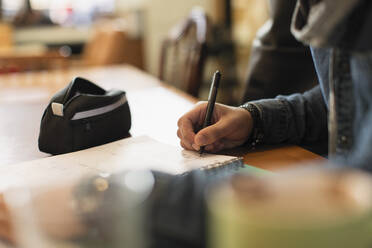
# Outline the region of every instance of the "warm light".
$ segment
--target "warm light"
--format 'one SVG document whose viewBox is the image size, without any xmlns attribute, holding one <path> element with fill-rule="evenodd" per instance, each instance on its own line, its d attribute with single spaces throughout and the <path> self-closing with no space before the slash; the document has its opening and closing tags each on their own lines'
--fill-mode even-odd
<svg viewBox="0 0 372 248">
<path fill-rule="evenodd" d="M 44 10 L 48 9 L 51 1 L 49 0 L 30 0 L 32 8 L 38 10 Z"/>
</svg>

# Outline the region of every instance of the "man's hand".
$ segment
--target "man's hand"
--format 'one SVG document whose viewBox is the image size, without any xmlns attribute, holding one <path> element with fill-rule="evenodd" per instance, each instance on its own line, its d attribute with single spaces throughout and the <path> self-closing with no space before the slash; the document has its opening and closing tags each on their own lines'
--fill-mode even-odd
<svg viewBox="0 0 372 248">
<path fill-rule="evenodd" d="M 212 121 L 212 125 L 199 131 L 203 124 L 206 111 L 207 102 L 200 102 L 190 111 L 181 117 L 178 122 L 178 129 L 177 134 L 180 139 L 181 146 L 188 150 L 200 150 L 200 146 L 205 146 L 205 150 L 212 152 L 217 152 L 223 149 L 235 147 L 244 143 L 250 136 L 253 126 L 252 118 L 249 112 L 241 108 L 224 105 L 216 103 L 213 114 Z"/>
</svg>

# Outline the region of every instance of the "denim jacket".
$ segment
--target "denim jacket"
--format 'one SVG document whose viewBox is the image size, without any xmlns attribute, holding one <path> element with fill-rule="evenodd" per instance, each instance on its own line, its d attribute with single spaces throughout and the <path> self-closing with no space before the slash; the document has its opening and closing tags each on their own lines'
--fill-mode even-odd
<svg viewBox="0 0 372 248">
<path fill-rule="evenodd" d="M 363 31 L 354 32 L 355 39 L 336 40 L 341 36 L 334 31 L 336 30 L 342 34 L 352 34 L 349 27 L 361 22 L 359 16 L 364 17 L 366 24 L 362 26 L 371 30 L 372 26 L 368 21 L 372 14 L 371 1 L 356 0 L 337 2 L 338 8 L 334 7 L 335 1 L 329 0 L 313 0 L 304 5 L 303 1 L 298 1 L 292 24 L 292 31 L 297 38 L 310 45 L 320 85 L 304 94 L 297 94 L 252 102 L 260 111 L 263 123 L 264 143 L 277 143 L 288 142 L 297 144 L 304 141 L 311 142 L 326 138 L 327 122 L 328 119 L 329 143 L 329 151 L 331 156 L 337 163 L 349 166 L 356 167 L 372 171 L 372 153 L 370 152 L 372 143 L 372 47 L 358 47 L 354 41 L 358 40 L 358 45 L 363 43 L 358 39 L 357 34 L 363 35 Z M 338 12 L 344 9 L 343 16 Z M 354 9 L 356 13 L 349 13 Z M 334 13 L 329 11 L 337 9 Z M 319 44 L 324 47 L 318 48 Z"/>
<path fill-rule="evenodd" d="M 296 94 L 288 96 L 279 96 L 274 99 L 259 100 L 251 103 L 256 105 L 260 111 L 263 123 L 264 143 L 281 143 L 288 142 L 298 144 L 304 141 L 310 142 L 327 138 L 327 123 L 328 119 L 330 153 L 337 163 L 348 166 L 356 167 L 372 171 L 372 155 L 371 151 L 372 143 L 372 51 L 363 53 L 346 51 L 338 49 L 312 48 L 312 52 L 316 69 L 319 79 L 320 85 L 303 94 Z"/>
</svg>

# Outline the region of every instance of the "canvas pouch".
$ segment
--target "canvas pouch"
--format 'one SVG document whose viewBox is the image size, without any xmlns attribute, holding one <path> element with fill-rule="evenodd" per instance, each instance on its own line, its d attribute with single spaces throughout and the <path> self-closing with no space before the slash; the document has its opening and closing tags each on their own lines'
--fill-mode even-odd
<svg viewBox="0 0 372 248">
<path fill-rule="evenodd" d="M 63 89 L 54 95 L 46 108 L 42 117 L 38 142 L 40 151 L 56 155 L 80 150 L 100 145 L 121 139 L 129 136 L 129 132 L 131 125 L 131 116 L 129 107 L 125 92 L 121 90 L 111 90 L 107 91 L 95 84 L 81 77 L 76 77 Z"/>
</svg>

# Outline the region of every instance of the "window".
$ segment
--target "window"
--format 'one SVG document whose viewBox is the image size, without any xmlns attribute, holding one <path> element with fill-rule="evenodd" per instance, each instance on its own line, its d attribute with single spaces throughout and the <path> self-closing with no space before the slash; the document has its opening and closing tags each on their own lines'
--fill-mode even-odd
<svg viewBox="0 0 372 248">
<path fill-rule="evenodd" d="M 31 5 L 34 10 L 40 11 L 50 18 L 54 23 L 61 24 L 82 24 L 91 22 L 96 17 L 103 14 L 109 13 L 113 13 L 115 10 L 115 0 L 29 0 Z M 5 18 L 10 19 L 20 10 L 21 10 L 25 3 L 25 0 L 2 0 L 2 4 L 3 12 Z"/>
</svg>

